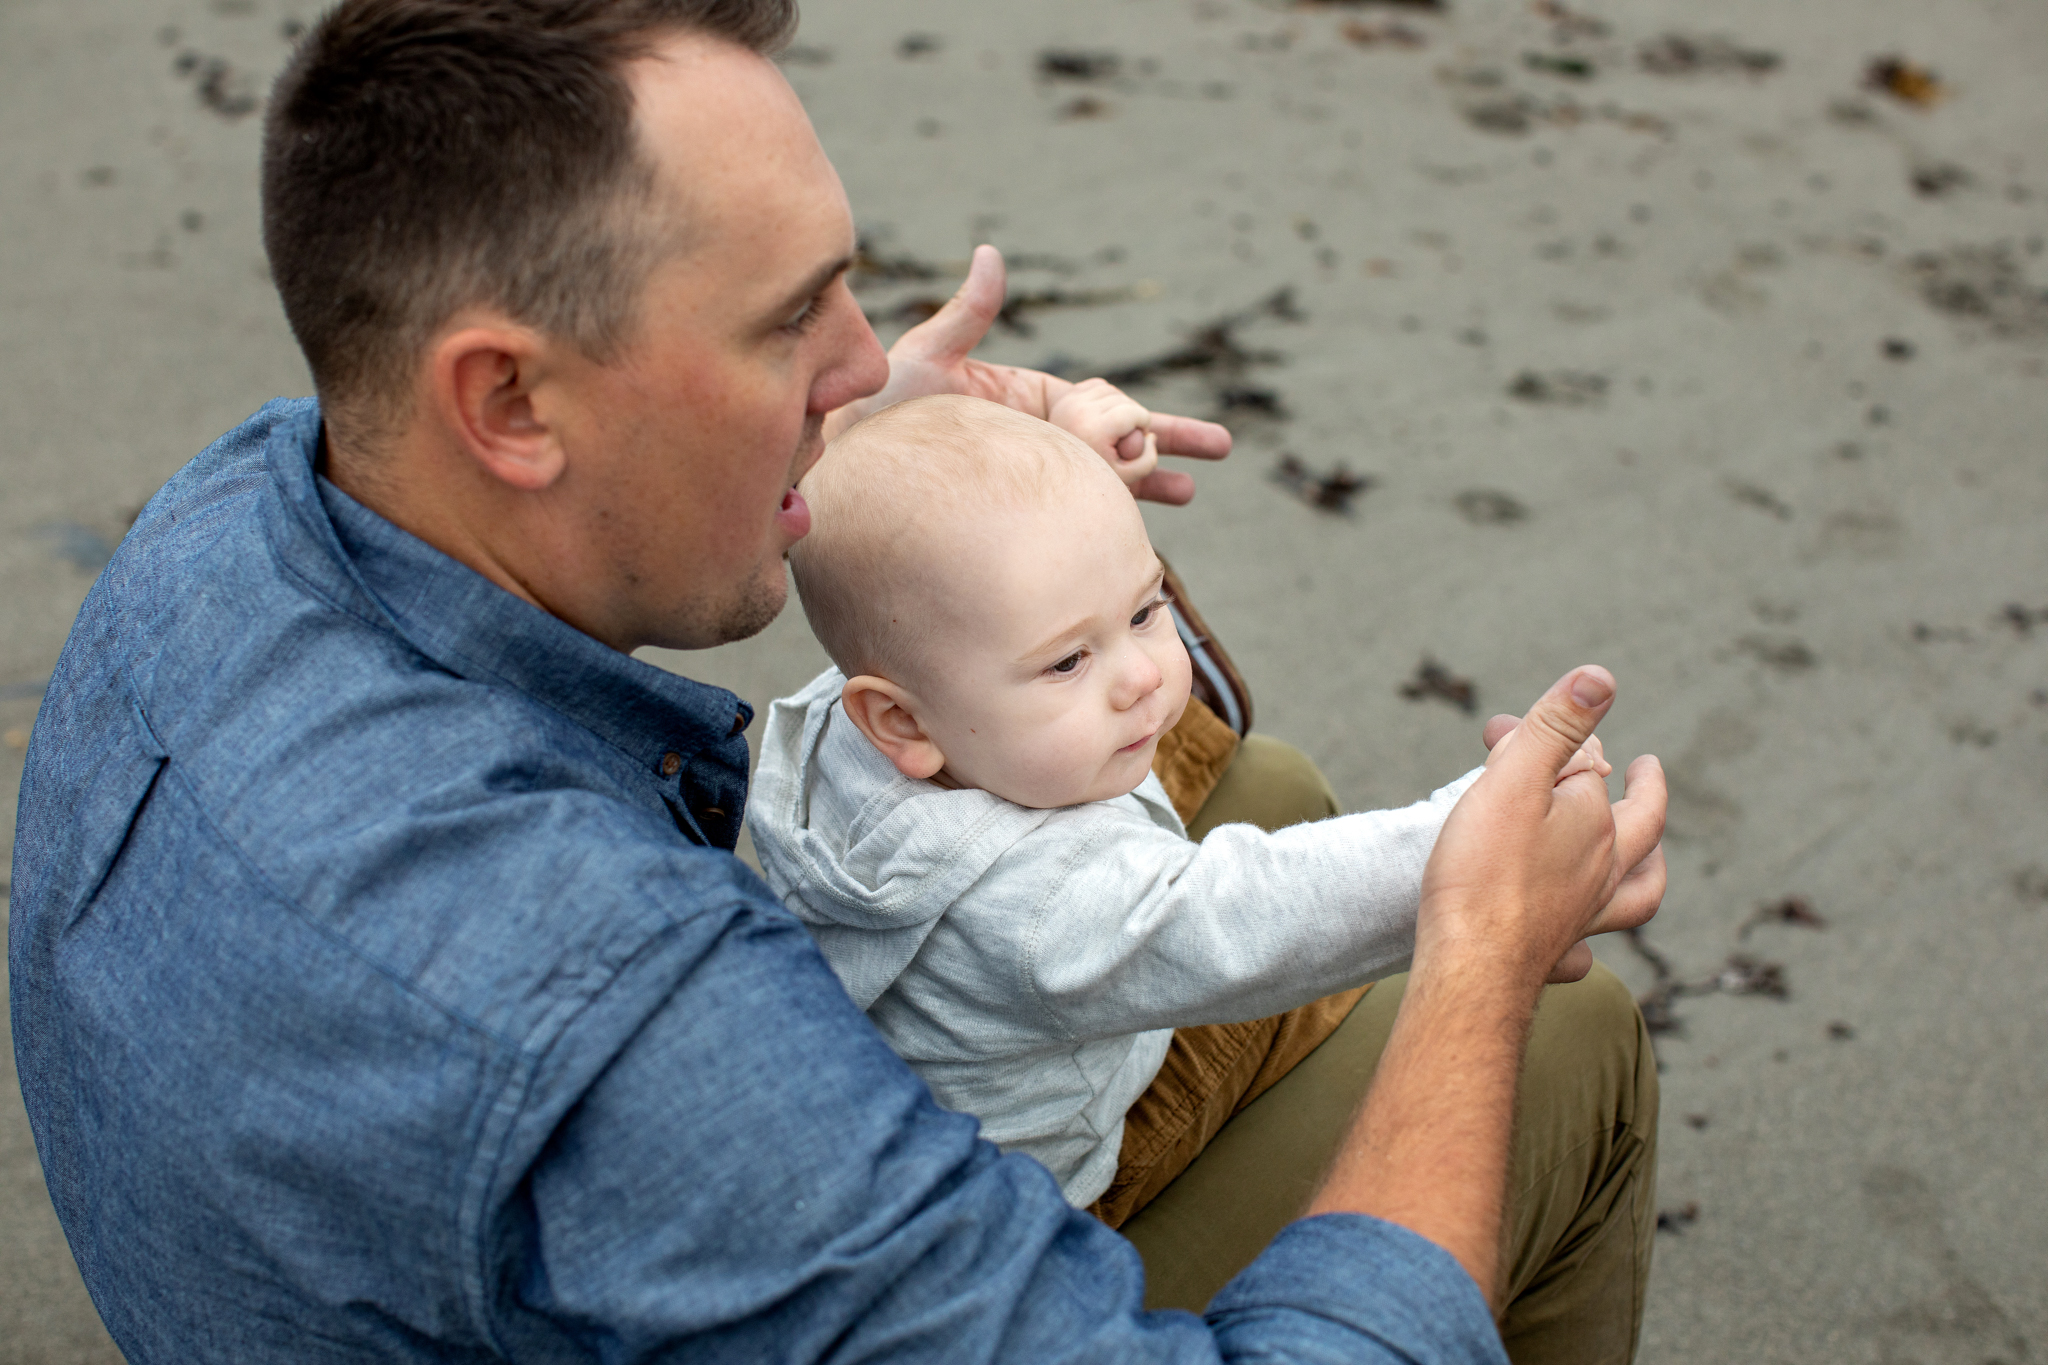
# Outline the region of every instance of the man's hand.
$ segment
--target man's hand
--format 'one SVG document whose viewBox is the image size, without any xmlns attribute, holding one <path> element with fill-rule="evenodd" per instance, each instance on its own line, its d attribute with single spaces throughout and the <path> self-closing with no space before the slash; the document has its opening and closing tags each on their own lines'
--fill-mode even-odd
<svg viewBox="0 0 2048 1365">
<path fill-rule="evenodd" d="M 1516 741 L 1494 759 L 1447 819 L 1425 872 L 1413 970 L 1362 1112 L 1308 1213 L 1360 1212 L 1402 1225 L 1449 1250 L 1499 1309 L 1502 1289 L 1502 1240 L 1518 1078 L 1541 984 L 1567 951 L 1591 934 L 1638 925 L 1654 915 L 1665 885 L 1660 841 L 1666 796 L 1657 759 L 1645 756 L 1629 766 L 1624 799 L 1610 807 L 1603 779 L 1591 765 L 1563 777 L 1612 703 L 1615 685 L 1605 670 L 1585 666 L 1562 678 L 1522 719 Z"/>
<path fill-rule="evenodd" d="M 1564 984 L 1582 980 L 1591 969 L 1594 959 L 1589 944 L 1583 939 L 1572 946 L 1552 969 L 1546 984 Z M 1509 748 L 1521 722 L 1521 717 L 1503 713 L 1490 718 L 1483 730 L 1483 741 L 1490 752 L 1485 766 L 1492 768 Z M 1557 781 L 1561 782 L 1582 771 L 1594 772 L 1604 779 L 1613 771 L 1606 759 L 1598 734 L 1589 737 L 1560 772 Z M 1661 843 L 1629 874 L 1639 878 L 1662 877 L 1665 870 Z"/>
<path fill-rule="evenodd" d="M 829 414 L 823 430 L 828 441 L 864 416 L 905 399 L 940 393 L 955 393 L 987 399 L 1048 420 L 1055 404 L 1076 385 L 1040 371 L 979 361 L 970 357 L 1001 309 L 1005 293 L 1005 273 L 1001 255 L 992 245 L 977 247 L 967 279 L 953 298 L 933 317 L 906 332 L 889 351 L 890 377 L 882 391 Z M 1158 454 L 1220 460 L 1230 452 L 1230 431 L 1214 423 L 1155 412 L 1149 428 Z M 1186 504 L 1195 494 L 1193 477 L 1179 470 L 1154 469 L 1133 487 L 1135 497 L 1170 504 Z"/>
<path fill-rule="evenodd" d="M 1640 757 L 1627 769 L 1624 799 L 1610 807 L 1598 767 L 1579 766 L 1594 727 L 1612 704 L 1615 683 L 1604 669 L 1589 666 L 1575 671 L 1550 689 L 1517 726 L 1491 721 L 1487 736 L 1496 740 L 1487 771 L 1452 811 L 1425 875 L 1422 914 L 1432 931 L 1456 940 L 1477 934 L 1493 942 L 1506 959 L 1547 952 L 1533 981 L 1539 983 L 1575 943 L 1594 934 L 1633 927 L 1650 919 L 1661 899 L 1664 878 L 1660 847 L 1665 801 L 1661 766 L 1654 757 Z M 1426 928 L 1418 926 L 1418 959 Z"/>
</svg>

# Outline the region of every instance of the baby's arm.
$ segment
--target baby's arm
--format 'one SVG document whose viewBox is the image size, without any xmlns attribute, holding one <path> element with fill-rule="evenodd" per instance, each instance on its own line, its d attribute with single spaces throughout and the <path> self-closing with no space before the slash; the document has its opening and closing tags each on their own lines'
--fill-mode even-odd
<svg viewBox="0 0 2048 1365">
<path fill-rule="evenodd" d="M 1076 436 L 1103 457 L 1128 486 L 1134 487 L 1154 470 L 1158 462 L 1157 442 L 1151 431 L 1152 414 L 1104 379 L 1092 378 L 1075 385 L 1049 408 L 1047 420 Z"/>
</svg>

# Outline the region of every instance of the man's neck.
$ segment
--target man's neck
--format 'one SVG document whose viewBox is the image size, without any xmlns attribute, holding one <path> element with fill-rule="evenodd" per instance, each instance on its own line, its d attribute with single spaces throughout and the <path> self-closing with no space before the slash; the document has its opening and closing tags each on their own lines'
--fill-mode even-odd
<svg viewBox="0 0 2048 1365">
<path fill-rule="evenodd" d="M 496 506 L 506 500 L 501 491 L 490 488 L 480 477 L 463 480 L 446 474 L 453 462 L 413 429 L 382 449 L 351 448 L 336 441 L 332 425 L 324 421 L 316 470 L 357 503 L 528 603 L 561 618 L 529 583 L 529 578 L 477 534 L 464 512 L 486 512 L 485 519 L 504 525 L 517 515 L 517 509 Z"/>
</svg>

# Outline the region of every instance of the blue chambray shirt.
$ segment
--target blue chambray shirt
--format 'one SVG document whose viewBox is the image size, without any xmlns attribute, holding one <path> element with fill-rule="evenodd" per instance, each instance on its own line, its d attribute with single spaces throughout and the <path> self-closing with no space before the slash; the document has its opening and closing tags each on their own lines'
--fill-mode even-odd
<svg viewBox="0 0 2048 1365">
<path fill-rule="evenodd" d="M 131 1362 L 1086 1360 L 1505 1361 L 1483 1298 L 1446 1252 L 1398 1227 L 1347 1214 L 1299 1222 L 1218 1296 L 1207 1317 L 1142 1313 L 1142 1268 L 1129 1243 L 1065 1204 L 1045 1169 L 979 1140 L 973 1120 L 941 1109 L 848 1000 L 802 927 L 731 852 L 745 795 L 747 707 L 735 697 L 615 653 L 388 524 L 316 476 L 320 416 L 312 401 L 276 402 L 209 448 L 154 498 L 88 597 L 45 695 L 20 800 L 9 944 L 18 1071 L 52 1198 L 98 1309 Z"/>
</svg>

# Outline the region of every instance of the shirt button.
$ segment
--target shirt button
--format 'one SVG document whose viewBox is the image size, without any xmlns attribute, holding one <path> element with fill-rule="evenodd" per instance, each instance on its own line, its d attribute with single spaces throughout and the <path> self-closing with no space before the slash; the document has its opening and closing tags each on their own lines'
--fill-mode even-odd
<svg viewBox="0 0 2048 1365">
<path fill-rule="evenodd" d="M 743 732 L 747 724 L 747 717 L 744 712 L 736 712 L 732 726 L 729 732 L 728 738 L 737 737 Z"/>
<path fill-rule="evenodd" d="M 679 754 L 674 752 L 668 752 L 662 758 L 660 764 L 660 772 L 665 777 L 673 777 L 681 770 L 682 760 Z"/>
</svg>

